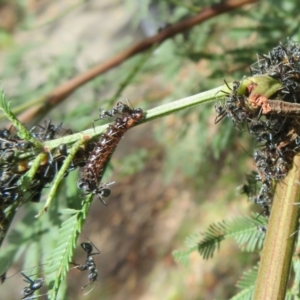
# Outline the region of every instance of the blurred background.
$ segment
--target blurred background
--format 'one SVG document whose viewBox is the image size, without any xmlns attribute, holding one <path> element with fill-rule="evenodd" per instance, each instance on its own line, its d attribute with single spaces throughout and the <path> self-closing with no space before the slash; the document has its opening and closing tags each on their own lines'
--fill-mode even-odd
<svg viewBox="0 0 300 300">
<path fill-rule="evenodd" d="M 253 171 L 252 154 L 255 145 L 243 131 L 233 127 L 230 121 L 225 120 L 215 125 L 215 114 L 213 104 L 197 107 L 143 124 L 126 133 L 115 153 L 103 181 L 115 180 L 107 209 L 95 198 L 83 229 L 74 260 L 77 264 L 85 261 L 86 255 L 79 244 L 90 239 L 102 252 L 94 257 L 99 273 L 98 281 L 88 295 L 84 296 L 92 287 L 88 287 L 82 292 L 81 287 L 88 283 L 87 273 L 72 268 L 68 274 L 66 283 L 62 286 L 60 299 L 137 299 L 141 300 L 162 299 L 228 299 L 237 293 L 235 285 L 243 272 L 255 264 L 260 255 L 240 251 L 233 240 L 224 242 L 217 254 L 210 260 L 203 260 L 196 251 L 190 255 L 187 265 L 176 262 L 171 254 L 175 250 L 184 250 L 186 236 L 200 235 L 212 223 L 258 211 L 237 188 L 246 181 L 245 175 Z M 31 126 L 49 120 L 58 125 L 63 121 L 63 128 L 78 132 L 92 127 L 92 122 L 99 116 L 99 108 L 110 109 L 118 100 L 144 110 L 223 85 L 223 81 L 239 80 L 250 74 L 249 66 L 257 60 L 256 53 L 266 53 L 280 42 L 286 43 L 288 38 L 299 41 L 297 1 L 278 1 L 274 0 L 245 5 L 229 12 L 218 15 L 165 41 L 160 45 L 137 55 L 81 86 L 64 101 L 55 106 L 45 115 L 26 118 L 26 126 Z M 137 1 L 133 0 L 105 0 L 97 1 L 1 0 L 0 8 L 0 81 L 8 99 L 17 112 L 28 112 L 50 91 L 94 66 L 102 63 L 136 43 L 154 35 L 170 25 L 189 18 L 220 1 L 178 0 Z M 0 254 L 1 260 L 16 261 L 9 269 L 7 276 L 41 263 L 55 244 L 59 225 L 52 211 L 38 219 L 33 218 L 44 203 L 47 194 L 47 188 L 40 203 L 27 203 L 18 211 L 3 248 L 5 255 Z M 79 174 L 75 170 L 63 181 L 53 206 L 77 208 L 81 201 L 80 192 L 75 185 Z M 21 299 L 20 293 L 26 285 L 18 273 L 0 286 L 0 299 Z"/>
</svg>

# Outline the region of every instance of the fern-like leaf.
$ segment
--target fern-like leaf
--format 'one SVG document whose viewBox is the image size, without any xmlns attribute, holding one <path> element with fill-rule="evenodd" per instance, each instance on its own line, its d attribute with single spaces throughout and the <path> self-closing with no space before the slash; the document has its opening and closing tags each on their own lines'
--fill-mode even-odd
<svg viewBox="0 0 300 300">
<path fill-rule="evenodd" d="M 240 218 L 230 221 L 224 221 L 220 223 L 210 225 L 208 229 L 204 234 L 204 239 L 199 242 L 198 249 L 199 252 L 203 257 L 205 259 L 212 257 L 214 253 L 217 248 L 219 249 L 221 241 L 229 237 L 234 237 L 240 247 L 245 249 L 248 251 L 253 251 L 256 247 L 260 249 L 263 243 L 263 238 L 261 232 L 258 231 L 256 227 L 264 225 L 267 223 L 265 218 L 254 213 L 253 217 L 246 217 Z"/>
<path fill-rule="evenodd" d="M 254 291 L 255 285 L 251 286 L 243 290 L 236 295 L 229 300 L 252 300 L 253 298 Z"/>
<path fill-rule="evenodd" d="M 185 265 L 187 265 L 189 259 L 189 255 L 194 252 L 197 251 L 198 247 L 199 235 L 197 232 L 197 234 L 193 234 L 189 236 L 185 239 L 185 244 L 187 245 L 188 249 L 183 251 L 175 250 L 172 254 L 175 260 L 176 261 Z"/>
<path fill-rule="evenodd" d="M 253 217 L 246 217 L 240 218 L 230 221 L 224 221 L 220 223 L 210 225 L 206 233 L 204 233 L 205 237 L 199 242 L 200 238 L 199 234 L 194 234 L 188 237 L 185 242 L 188 248 L 189 249 L 181 251 L 177 250 L 173 252 L 174 259 L 180 263 L 187 264 L 190 254 L 198 249 L 199 253 L 206 259 L 212 257 L 216 249 L 220 247 L 220 242 L 229 237 L 234 237 L 241 248 L 244 248 L 248 251 L 254 251 L 256 247 L 261 250 L 264 238 L 264 235 L 256 229 L 259 226 L 263 226 L 267 224 L 267 219 L 254 213 Z"/>
<path fill-rule="evenodd" d="M 3 89 L 0 88 L 0 109 L 2 109 L 4 113 L 17 129 L 18 131 L 18 135 L 22 138 L 28 141 L 29 141 L 33 144 L 38 148 L 42 148 L 42 145 L 38 140 L 34 138 L 28 130 L 16 117 L 12 112 L 10 108 L 10 102 L 7 101 L 4 93 Z"/>
<path fill-rule="evenodd" d="M 189 256 L 191 253 L 197 250 L 197 245 L 196 247 L 188 249 L 188 250 L 181 251 L 177 250 L 173 251 L 173 253 L 172 254 L 175 260 L 176 261 L 185 265 L 187 265 L 188 264 Z"/>
<path fill-rule="evenodd" d="M 50 300 L 55 300 L 61 283 L 64 279 L 69 268 L 69 264 L 73 255 L 73 252 L 76 246 L 77 239 L 82 227 L 92 200 L 93 195 L 88 195 L 85 199 L 81 210 L 75 211 L 76 213 L 62 223 L 57 241 L 58 244 L 56 249 L 53 250 L 48 260 L 49 264 L 45 268 L 45 274 L 47 275 L 48 289 L 49 289 L 48 296 Z M 67 214 L 71 212 L 68 208 Z"/>
<path fill-rule="evenodd" d="M 257 276 L 258 270 L 258 266 L 253 267 L 255 268 L 249 270 L 245 272 L 244 273 L 242 277 L 238 282 L 236 286 L 241 289 L 244 289 L 249 287 L 250 286 L 255 284 Z"/>
<path fill-rule="evenodd" d="M 228 235 L 232 235 L 240 247 L 248 252 L 252 252 L 256 249 L 262 249 L 264 238 L 264 234 L 258 230 L 258 226 L 267 226 L 267 220 L 265 217 L 254 214 L 253 217 L 249 217 L 233 220 L 232 226 Z M 236 229 L 241 228 L 238 230 Z"/>
<path fill-rule="evenodd" d="M 224 238 L 225 240 L 226 222 L 224 221 L 221 223 L 215 224 L 211 224 L 205 234 L 204 233 L 205 237 L 202 241 L 199 242 L 198 247 L 199 254 L 202 255 L 204 259 L 207 259 L 213 256 L 215 250 L 220 247 L 220 243 Z"/>
<path fill-rule="evenodd" d="M 243 276 L 242 277 L 237 284 L 238 289 L 239 288 L 243 290 L 242 291 L 238 293 L 238 294 L 231 298 L 231 300 L 249 300 L 253 299 L 253 295 L 257 276 L 258 270 L 258 266 L 255 266 L 254 268 L 248 271 L 244 272 Z"/>
<path fill-rule="evenodd" d="M 255 285 L 254 285 L 250 287 L 247 287 L 249 288 L 243 290 L 236 295 L 229 300 L 252 300 L 253 298 L 254 291 Z"/>
</svg>

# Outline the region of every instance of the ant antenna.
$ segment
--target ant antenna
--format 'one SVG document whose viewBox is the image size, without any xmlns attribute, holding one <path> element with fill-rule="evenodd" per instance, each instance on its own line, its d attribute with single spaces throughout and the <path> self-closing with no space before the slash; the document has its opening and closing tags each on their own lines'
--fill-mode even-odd
<svg viewBox="0 0 300 300">
<path fill-rule="evenodd" d="M 14 277 L 17 274 L 21 273 L 22 274 L 24 270 L 27 271 L 27 270 L 31 270 L 38 267 L 45 265 L 46 265 L 46 263 L 37 265 L 37 266 L 32 267 L 25 269 L 21 271 L 18 271 L 7 277 L 8 267 L 10 263 L 8 263 L 7 266 L 6 272 L 5 270 L 0 276 L 0 281 L 2 285 L 7 279 Z M 36 275 L 34 274 L 30 276 Z"/>
</svg>

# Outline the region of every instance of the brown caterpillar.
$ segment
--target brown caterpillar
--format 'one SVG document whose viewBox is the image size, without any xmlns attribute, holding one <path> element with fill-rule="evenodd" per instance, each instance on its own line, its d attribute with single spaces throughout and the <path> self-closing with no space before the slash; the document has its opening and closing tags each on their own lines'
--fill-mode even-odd
<svg viewBox="0 0 300 300">
<path fill-rule="evenodd" d="M 116 114 L 121 114 L 121 117 L 117 118 L 114 123 L 110 124 L 106 132 L 101 136 L 100 140 L 96 143 L 94 148 L 87 160 L 85 165 L 81 170 L 81 175 L 78 183 L 78 187 L 84 190 L 85 193 L 90 193 L 97 194 L 104 205 L 106 204 L 102 197 L 106 197 L 110 195 L 110 190 L 104 187 L 113 183 L 110 183 L 98 186 L 98 185 L 102 178 L 106 165 L 121 139 L 127 130 L 131 128 L 143 118 L 143 111 L 141 108 L 133 109 L 124 104 L 119 102 L 115 108 L 105 113 L 101 110 L 100 118 L 102 118 Z"/>
</svg>

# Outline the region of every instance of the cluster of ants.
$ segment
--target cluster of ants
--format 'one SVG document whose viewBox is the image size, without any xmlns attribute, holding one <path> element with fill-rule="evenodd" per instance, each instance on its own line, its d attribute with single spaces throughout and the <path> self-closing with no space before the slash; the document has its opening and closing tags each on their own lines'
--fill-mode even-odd
<svg viewBox="0 0 300 300">
<path fill-rule="evenodd" d="M 41 197 L 42 191 L 47 185 L 51 183 L 63 164 L 68 154 L 68 149 L 66 144 L 62 144 L 50 151 L 41 146 L 39 149 L 32 143 L 19 137 L 18 133 L 11 126 L 11 130 L 3 129 L 0 132 L 0 229 L 4 231 L 7 226 L 5 215 L 7 208 L 16 203 L 21 204 L 28 201 L 39 202 Z M 80 167 L 80 176 L 77 186 L 83 190 L 84 194 L 96 194 L 105 206 L 106 204 L 103 198 L 110 196 L 110 191 L 107 187 L 115 182 L 100 184 L 106 166 L 109 161 L 111 156 L 125 132 L 142 119 L 143 115 L 142 109 L 132 109 L 125 104 L 120 102 L 112 109 L 107 111 L 101 110 L 99 120 L 119 114 L 120 115 L 108 128 L 101 136 L 98 142 L 92 141 L 87 143 L 79 149 L 64 176 L 68 176 L 68 172 Z M 62 124 L 55 126 L 51 122 L 47 122 L 44 126 L 39 125 L 34 127 L 29 131 L 32 137 L 43 145 L 43 143 L 66 135 L 73 132 L 69 130 L 62 129 Z M 25 193 L 20 189 L 20 181 L 23 175 L 30 169 L 34 157 L 42 151 L 44 155 L 42 161 L 30 185 Z"/>
<path fill-rule="evenodd" d="M 62 166 L 68 154 L 68 150 L 67 145 L 63 144 L 52 150 L 48 150 L 44 147 L 37 149 L 35 145 L 27 140 L 21 139 L 17 133 L 11 128 L 10 130 L 4 129 L 0 131 L 0 229 L 4 231 L 7 225 L 5 215 L 8 208 L 16 203 L 20 205 L 27 201 L 38 202 L 40 201 L 42 191 L 54 178 Z M 108 186 L 115 182 L 101 183 L 104 172 L 112 154 L 126 131 L 130 129 L 143 118 L 143 113 L 142 109 L 132 109 L 125 104 L 119 102 L 112 110 L 101 110 L 99 119 L 120 115 L 114 122 L 109 125 L 105 133 L 103 133 L 97 142 L 91 141 L 79 149 L 65 174 L 66 177 L 69 172 L 79 167 L 80 171 L 80 177 L 77 184 L 78 188 L 82 189 L 85 195 L 90 194 L 97 195 L 106 207 L 106 203 L 103 198 L 107 197 L 111 194 Z M 29 130 L 32 137 L 41 143 L 55 139 L 66 135 L 72 131 L 62 129 L 62 124 L 56 126 L 49 122 L 44 126 L 38 125 Z M 98 279 L 98 273 L 93 256 L 101 252 L 91 242 L 80 244 L 87 255 L 86 262 L 82 264 L 71 263 L 81 271 L 89 271 L 88 279 L 89 283 L 82 288 L 92 284 Z M 30 168 L 34 157 L 38 154 L 38 150 L 43 152 L 45 155 L 26 193 L 19 188 L 22 177 Z M 23 299 L 35 299 L 33 294 L 43 286 L 44 281 L 41 277 L 33 280 L 23 272 L 21 272 L 29 286 L 23 289 Z M 1 281 L 4 282 L 6 274 L 2 274 Z M 93 252 L 94 246 L 98 252 Z"/>
<path fill-rule="evenodd" d="M 292 41 L 288 41 L 287 45 L 280 44 L 272 49 L 268 54 L 258 54 L 258 61 L 250 66 L 251 76 L 240 82 L 236 81 L 234 82 L 230 93 L 225 93 L 225 105 L 216 104 L 215 108 L 217 115 L 215 123 L 217 123 L 226 116 L 230 118 L 235 126 L 242 128 L 244 123 L 248 131 L 254 138 L 258 142 L 259 148 L 254 151 L 253 159 L 257 169 L 256 175 L 251 174 L 251 180 L 242 189 L 254 203 L 261 205 L 266 216 L 269 216 L 276 183 L 284 179 L 293 165 L 293 159 L 300 151 L 300 124 L 297 117 L 300 113 L 300 44 L 296 43 Z M 273 92 L 269 93 L 267 98 L 257 87 L 267 81 L 280 87 Z M 257 182 L 260 186 L 260 190 L 257 194 L 256 187 Z M 253 184 L 253 177 L 255 177 L 255 184 Z"/>
<path fill-rule="evenodd" d="M 67 145 L 63 144 L 56 148 L 50 151 L 42 147 L 38 149 L 32 142 L 22 139 L 12 126 L 10 129 L 2 129 L 0 132 L 0 229 L 4 232 L 7 226 L 5 214 L 10 206 L 14 204 L 20 205 L 25 202 L 30 201 L 35 202 L 39 202 L 41 197 L 42 191 L 48 184 L 52 182 L 55 176 L 60 169 L 68 153 Z M 41 143 L 46 142 L 62 136 L 72 131 L 62 129 L 62 124 L 55 126 L 50 122 L 46 122 L 44 126 L 38 125 L 30 129 L 31 137 Z M 37 171 L 26 192 L 22 191 L 20 184 L 23 175 L 30 169 L 34 157 L 43 151 L 43 158 Z M 72 170 L 81 165 L 86 160 L 87 154 L 86 150 L 78 154 L 71 164 L 65 176 Z"/>
</svg>

